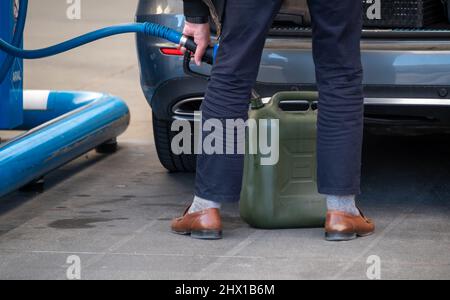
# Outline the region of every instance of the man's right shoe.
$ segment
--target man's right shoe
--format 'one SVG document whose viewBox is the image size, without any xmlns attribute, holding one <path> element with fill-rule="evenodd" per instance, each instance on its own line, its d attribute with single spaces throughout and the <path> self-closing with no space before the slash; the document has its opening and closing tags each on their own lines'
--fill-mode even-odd
<svg viewBox="0 0 450 300">
<path fill-rule="evenodd" d="M 325 230 L 325 236 L 327 241 L 347 241 L 355 239 L 358 237 L 365 237 L 371 235 L 375 232 L 375 225 L 372 220 L 366 218 L 360 211 L 360 216 L 357 216 L 343 212 L 339 211 L 329 211 L 327 214 Z"/>
<path fill-rule="evenodd" d="M 222 238 L 222 223 L 219 209 L 208 209 L 201 211 L 189 214 L 189 207 L 182 217 L 174 219 L 171 226 L 172 232 L 182 235 L 190 235 L 192 238 L 208 240 L 216 240 Z"/>
</svg>

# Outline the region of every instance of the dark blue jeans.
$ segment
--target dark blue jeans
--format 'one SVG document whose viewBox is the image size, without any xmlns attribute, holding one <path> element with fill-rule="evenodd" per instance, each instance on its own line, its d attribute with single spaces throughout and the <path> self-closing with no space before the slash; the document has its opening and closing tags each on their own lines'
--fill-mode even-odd
<svg viewBox="0 0 450 300">
<path fill-rule="evenodd" d="M 317 86 L 320 94 L 318 124 L 318 185 L 320 194 L 351 195 L 360 193 L 361 156 L 363 132 L 363 95 L 362 82 L 363 74 L 361 62 L 360 43 L 362 24 L 362 5 L 360 0 L 310 0 L 309 5 L 313 22 L 313 54 L 316 67 Z M 280 8 L 282 0 L 227 0 L 222 40 L 202 108 L 204 119 L 214 118 L 223 119 L 247 119 L 251 89 L 255 85 L 267 33 L 274 18 Z M 195 194 L 202 198 L 219 202 L 238 202 L 241 189 L 243 170 L 243 155 L 209 155 L 203 154 L 198 156 Z"/>
</svg>

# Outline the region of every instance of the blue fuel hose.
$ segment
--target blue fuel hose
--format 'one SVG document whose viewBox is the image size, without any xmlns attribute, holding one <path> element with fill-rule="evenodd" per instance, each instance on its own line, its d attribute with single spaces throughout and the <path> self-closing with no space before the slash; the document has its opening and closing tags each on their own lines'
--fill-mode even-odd
<svg viewBox="0 0 450 300">
<path fill-rule="evenodd" d="M 143 23 L 134 23 L 119 25 L 108 27 L 91 32 L 56 45 L 45 48 L 33 50 L 25 50 L 10 44 L 0 38 L 0 50 L 1 50 L 12 56 L 24 59 L 38 59 L 56 55 L 65 52 L 100 39 L 116 35 L 128 33 L 139 33 L 154 37 L 161 38 L 185 47 L 190 51 L 195 52 L 197 46 L 191 39 L 184 36 L 180 33 L 172 29 L 165 26 L 148 22 Z M 213 63 L 214 55 L 217 50 L 210 46 L 207 50 L 203 60 L 208 63 Z"/>
<path fill-rule="evenodd" d="M 181 42 L 182 34 L 167 27 L 157 24 L 147 22 L 145 23 L 135 23 L 112 26 L 94 31 L 56 45 L 45 48 L 33 50 L 25 50 L 10 44 L 1 39 L 0 40 L 0 50 L 1 50 L 12 56 L 24 59 L 38 59 L 56 55 L 95 41 L 104 38 L 116 35 L 128 33 L 141 33 L 146 35 L 165 39 L 171 42 L 178 44 Z"/>
</svg>

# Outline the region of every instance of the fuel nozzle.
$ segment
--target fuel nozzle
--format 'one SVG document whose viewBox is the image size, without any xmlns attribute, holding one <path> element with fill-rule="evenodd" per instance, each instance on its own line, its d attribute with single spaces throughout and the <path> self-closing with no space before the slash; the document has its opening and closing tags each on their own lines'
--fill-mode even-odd
<svg viewBox="0 0 450 300">
<path fill-rule="evenodd" d="M 217 45 L 213 47 L 208 47 L 202 60 L 204 62 L 211 65 L 214 63 L 215 59 L 217 53 L 218 45 Z M 195 53 L 197 49 L 197 45 L 192 38 L 185 36 L 183 36 L 180 41 L 180 45 L 184 47 L 191 52 Z"/>
</svg>

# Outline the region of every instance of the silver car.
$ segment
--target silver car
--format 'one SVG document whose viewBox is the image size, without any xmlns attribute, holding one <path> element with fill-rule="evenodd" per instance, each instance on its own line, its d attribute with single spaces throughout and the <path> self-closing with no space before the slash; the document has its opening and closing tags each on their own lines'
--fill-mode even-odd
<svg viewBox="0 0 450 300">
<path fill-rule="evenodd" d="M 365 79 L 366 129 L 394 133 L 417 133 L 450 130 L 450 21 L 443 19 L 421 29 L 403 29 L 384 27 L 366 27 L 363 31 L 362 49 Z M 174 155 L 170 149 L 171 140 L 174 134 L 170 129 L 174 119 L 194 120 L 194 111 L 199 110 L 207 84 L 206 80 L 186 75 L 183 70 L 183 58 L 173 44 L 154 38 L 138 36 L 137 42 L 141 73 L 141 84 L 146 97 L 153 110 L 154 135 L 159 158 L 164 167 L 171 171 L 195 171 L 195 155 Z M 305 1 L 286 1 L 292 4 L 282 10 L 275 21 L 268 37 L 260 69 L 256 90 L 264 97 L 269 97 L 278 91 L 301 90 L 315 90 L 315 71 L 312 57 L 311 42 L 311 28 L 307 25 L 308 17 L 302 13 L 301 7 L 294 5 Z M 183 0 L 140 0 L 136 15 L 137 21 L 147 21 L 159 23 L 181 31 L 184 25 L 183 8 Z M 215 0 L 219 12 L 223 11 L 225 0 Z M 206 74 L 210 71 L 210 66 L 203 66 L 194 70 Z M 362 0 L 369 4 L 376 0 Z M 367 16 L 374 13 L 367 10 Z"/>
</svg>

